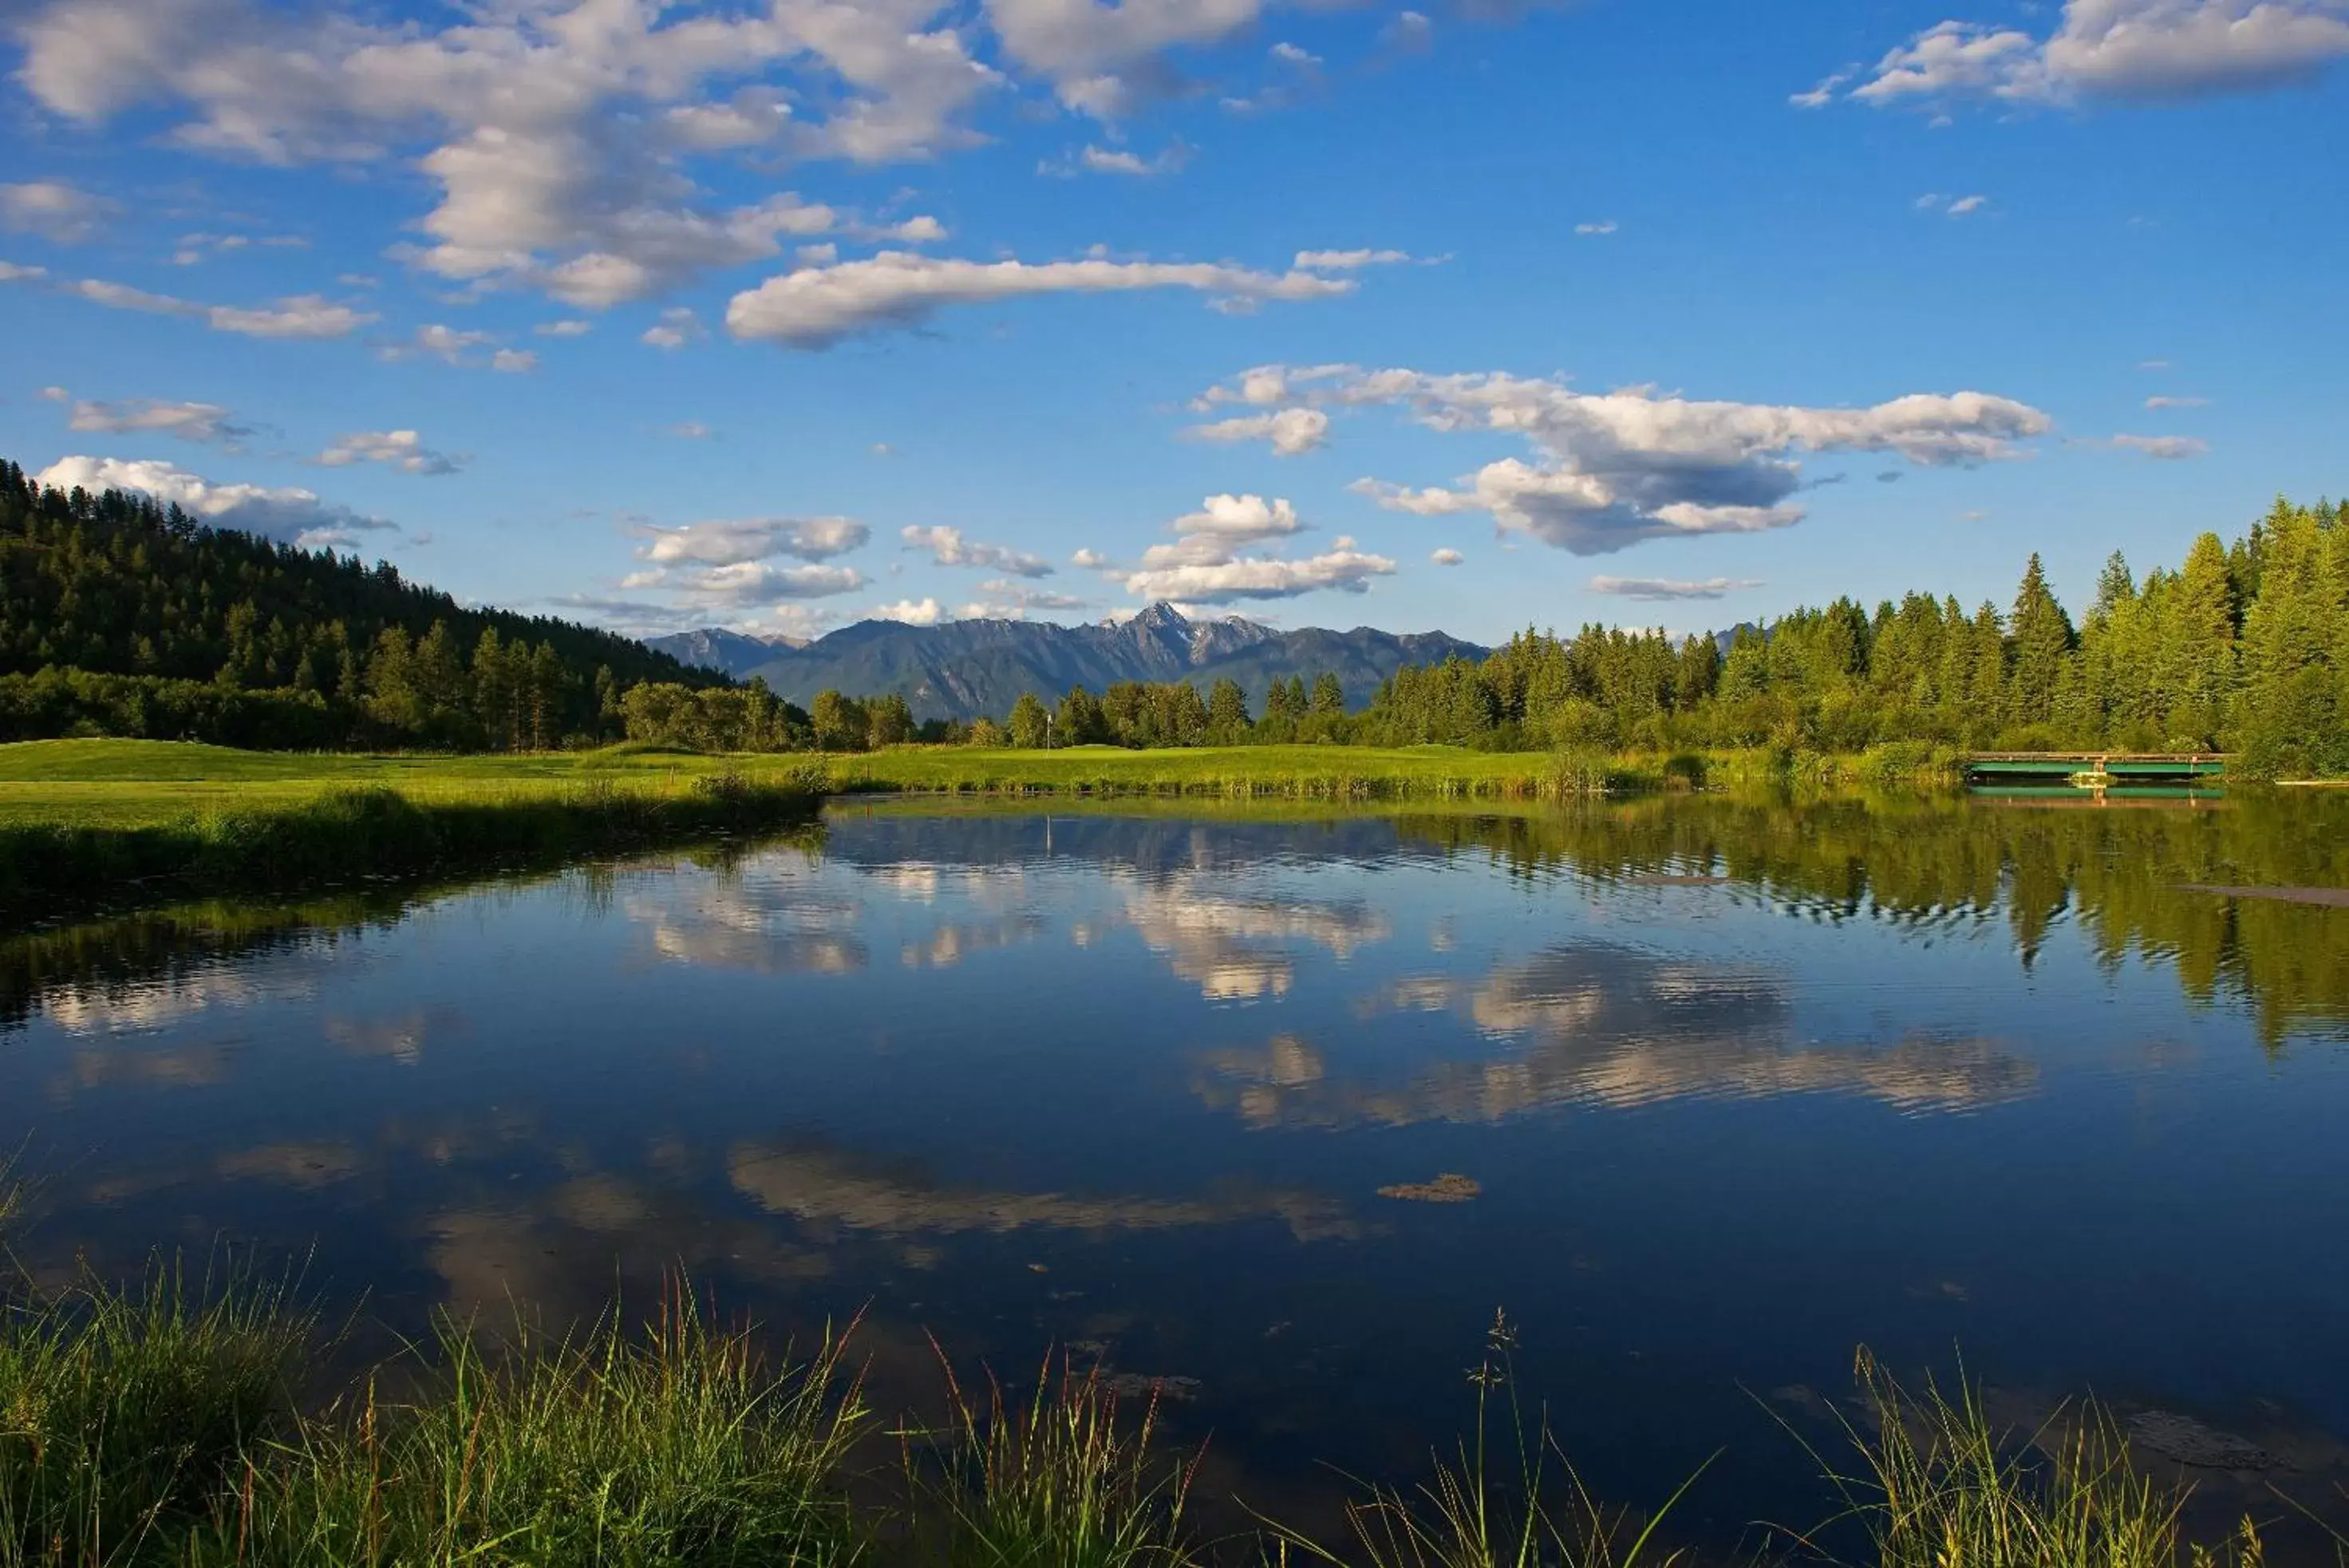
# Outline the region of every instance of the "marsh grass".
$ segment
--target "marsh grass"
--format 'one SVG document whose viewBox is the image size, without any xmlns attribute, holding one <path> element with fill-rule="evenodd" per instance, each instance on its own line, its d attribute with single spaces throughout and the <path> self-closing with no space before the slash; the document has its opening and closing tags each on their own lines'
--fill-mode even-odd
<svg viewBox="0 0 2349 1568">
<path fill-rule="evenodd" d="M 0 1564 L 113 1564 L 160 1560 L 195 1525 L 254 1451 L 288 1429 L 291 1408 L 290 1383 L 316 1334 L 316 1319 L 281 1286 L 236 1276 L 207 1276 L 192 1282 L 178 1268 L 158 1264 L 137 1289 L 117 1292 L 88 1278 L 57 1295 L 17 1300 L 0 1328 Z"/>
<path fill-rule="evenodd" d="M 1275 1561 L 1285 1568 L 1292 1556 L 1336 1568 L 1669 1568 L 1682 1554 L 1660 1546 L 1656 1531 L 1703 1471 L 1691 1476 L 1657 1511 L 1643 1520 L 1628 1510 L 1609 1509 L 1593 1497 L 1561 1449 L 1542 1411 L 1528 1412 L 1519 1399 L 1513 1362 L 1516 1331 L 1496 1313 L 1481 1365 L 1468 1375 L 1476 1390 L 1475 1425 L 1449 1456 L 1433 1453 L 1429 1478 L 1413 1490 L 1372 1485 L 1346 1508 L 1350 1540 L 1336 1543 L 1320 1542 L 1268 1520 Z"/>
<path fill-rule="evenodd" d="M 2232 1540 L 2214 1545 L 2181 1542 L 2184 1490 L 2149 1478 L 2133 1467 L 2124 1432 L 2107 1411 L 2092 1400 L 2061 1407 L 2034 1430 L 2003 1430 L 1990 1419 L 1978 1388 L 1962 1381 L 1954 1401 L 1931 1381 L 1918 1394 L 1903 1388 L 1864 1348 L 1856 1359 L 1867 1424 L 1842 1421 L 1859 1465 L 1854 1472 L 1822 1464 L 1846 1501 L 1847 1511 L 1809 1538 L 1814 1544 L 1843 1522 L 1861 1525 L 1874 1568 L 2261 1568 L 2265 1555 L 2258 1531 L 2247 1518 Z"/>
<path fill-rule="evenodd" d="M 949 1568 L 1183 1568 L 1200 1560 L 1184 1516 L 1198 1462 L 1157 1451 L 1160 1432 L 1158 1396 L 1123 1402 L 1095 1368 L 1078 1373 L 1063 1358 L 1056 1372 L 1049 1356 L 1028 1401 L 1012 1400 L 990 1372 L 983 1399 L 973 1403 L 939 1352 L 951 1410 L 943 1433 L 906 1433 L 905 1470 L 913 1484 L 917 1525 L 913 1536 L 925 1556 Z"/>
<path fill-rule="evenodd" d="M 828 1337 L 805 1362 L 769 1358 L 751 1327 L 719 1328 L 680 1282 L 640 1334 L 611 1315 L 579 1334 L 546 1341 L 522 1322 L 492 1355 L 467 1325 L 446 1322 L 433 1345 L 419 1348 L 421 1392 L 404 1401 L 385 1400 L 374 1378 L 349 1400 L 311 1419 L 224 1494 L 188 1560 L 207 1564 L 441 1564 L 445 1563 L 796 1565 L 848 1568 L 866 1552 L 866 1539 L 837 1483 L 845 1457 L 867 1420 L 859 1382 L 843 1365 L 843 1338 Z"/>
</svg>

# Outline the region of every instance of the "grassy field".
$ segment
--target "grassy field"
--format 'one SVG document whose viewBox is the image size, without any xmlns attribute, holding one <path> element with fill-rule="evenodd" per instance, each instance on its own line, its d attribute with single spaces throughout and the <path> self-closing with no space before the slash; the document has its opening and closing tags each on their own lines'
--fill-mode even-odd
<svg viewBox="0 0 2349 1568">
<path fill-rule="evenodd" d="M 546 864 L 574 857 L 774 830 L 812 817 L 831 785 L 821 765 L 804 758 L 709 759 L 626 749 L 555 757 L 433 758 L 294 755 L 132 741 L 66 741 L 0 746 L 0 919 L 42 921 L 110 904 L 421 875 L 466 867 Z"/>
</svg>

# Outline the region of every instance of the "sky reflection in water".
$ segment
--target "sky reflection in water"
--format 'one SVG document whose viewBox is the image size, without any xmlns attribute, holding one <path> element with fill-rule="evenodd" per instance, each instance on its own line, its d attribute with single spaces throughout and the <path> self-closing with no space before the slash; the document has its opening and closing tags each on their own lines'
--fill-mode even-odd
<svg viewBox="0 0 2349 1568">
<path fill-rule="evenodd" d="M 1903 1366 L 1966 1365 L 2023 1401 L 2084 1387 L 2301 1437 L 2348 1433 L 2348 1066 L 2335 1010 L 2349 910 L 2254 910 L 2168 889 L 2165 854 L 2111 835 L 2238 836 L 2249 827 L 2040 827 L 1961 810 L 1907 822 L 1735 816 L 1693 801 L 1546 829 L 1466 818 L 1243 819 L 1108 811 L 838 810 L 821 850 L 782 846 L 719 867 L 671 857 L 440 897 L 391 918 L 247 941 L 188 930 L 16 961 L 16 1026 L 0 1039 L 0 1129 L 45 1183 L 26 1259 L 55 1276 L 77 1252 L 124 1270 L 151 1244 L 315 1250 L 308 1278 L 404 1330 L 432 1309 L 588 1311 L 681 1262 L 724 1303 L 802 1326 L 866 1307 L 885 1388 L 919 1381 L 924 1328 L 963 1353 L 1025 1368 L 1050 1344 L 1079 1344 L 1118 1369 L 1199 1380 L 1185 1419 L 1269 1486 L 1321 1460 L 1404 1470 L 1465 1413 L 1462 1371 L 1496 1305 L 1521 1324 L 1524 1368 L 1603 1490 L 1652 1498 L 1721 1444 L 1733 1452 L 1695 1517 L 1732 1532 L 1806 1466 L 1763 1406 L 1804 1421 L 1845 1390 L 1857 1343 Z M 1377 1195 L 1451 1171 L 1482 1185 L 1473 1202 L 1432 1206 Z M 1799 853 L 1857 832 L 1864 858 Z"/>
</svg>

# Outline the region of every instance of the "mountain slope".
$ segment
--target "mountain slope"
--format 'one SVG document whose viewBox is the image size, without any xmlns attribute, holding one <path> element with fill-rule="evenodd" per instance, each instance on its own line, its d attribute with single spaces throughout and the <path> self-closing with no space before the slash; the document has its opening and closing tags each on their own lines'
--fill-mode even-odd
<svg viewBox="0 0 2349 1568">
<path fill-rule="evenodd" d="M 715 627 L 646 639 L 644 645 L 685 665 L 739 677 L 773 659 L 779 651 L 805 647 L 806 639 L 780 635 L 761 638 Z"/>
<path fill-rule="evenodd" d="M 763 679 L 779 696 L 803 705 L 827 688 L 857 696 L 903 694 L 918 720 L 1003 716 L 1024 691 L 1051 699 L 1080 684 L 1096 692 L 1121 681 L 1190 681 L 1204 692 L 1217 678 L 1234 679 L 1257 711 L 1272 681 L 1330 671 L 1340 678 L 1350 705 L 1359 706 L 1399 667 L 1439 661 L 1454 654 L 1479 659 L 1487 650 L 1438 632 L 1401 636 L 1373 629 L 1280 631 L 1237 618 L 1195 623 L 1163 603 L 1121 623 L 1071 626 L 1004 620 L 967 620 L 924 628 L 883 621 L 858 622 L 797 649 L 784 649 L 734 673 Z"/>
</svg>

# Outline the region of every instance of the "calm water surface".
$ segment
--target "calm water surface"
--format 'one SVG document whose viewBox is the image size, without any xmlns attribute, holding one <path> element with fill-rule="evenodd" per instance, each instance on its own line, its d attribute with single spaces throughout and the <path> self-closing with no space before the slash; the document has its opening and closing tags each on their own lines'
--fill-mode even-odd
<svg viewBox="0 0 2349 1568">
<path fill-rule="evenodd" d="M 26 1259 L 55 1274 L 77 1253 L 127 1270 L 153 1244 L 311 1254 L 309 1280 L 402 1330 L 440 1307 L 588 1312 L 680 1262 L 722 1303 L 798 1326 L 860 1310 L 885 1396 L 931 1378 L 925 1329 L 962 1355 L 1024 1370 L 1056 1343 L 1122 1372 L 1197 1380 L 1176 1420 L 1260 1493 L 1319 1485 L 1318 1462 L 1402 1475 L 1466 1417 L 1469 1367 L 1496 1307 L 1520 1327 L 1519 1385 L 1542 1397 L 1599 1490 L 1650 1501 L 1724 1446 L 1686 1520 L 1726 1536 L 1754 1518 L 1816 1517 L 1788 1424 L 1816 1436 L 1863 1342 L 1904 1371 L 1963 1365 L 2018 1418 L 2088 1387 L 2123 1406 L 2181 1411 L 2269 1446 L 2321 1491 L 2349 1470 L 2349 909 L 2184 890 L 2186 885 L 2344 886 L 2349 802 L 2089 812 L 1973 805 L 1737 804 L 1704 796 L 1529 817 L 845 806 L 816 838 L 728 856 L 672 856 L 435 895 L 136 919 L 0 943 L 0 1137 L 44 1184 Z M 1482 1188 L 1465 1203 L 1381 1195 L 1449 1172 Z"/>
</svg>

